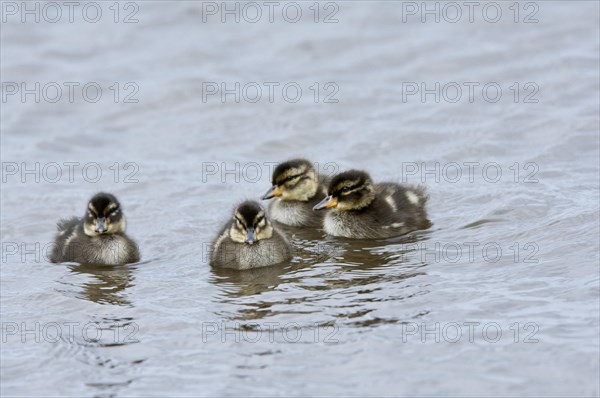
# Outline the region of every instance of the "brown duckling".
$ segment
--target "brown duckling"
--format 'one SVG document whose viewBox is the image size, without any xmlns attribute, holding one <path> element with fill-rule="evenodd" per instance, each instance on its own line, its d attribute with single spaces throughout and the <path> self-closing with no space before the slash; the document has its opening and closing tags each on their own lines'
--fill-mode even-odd
<svg viewBox="0 0 600 398">
<path fill-rule="evenodd" d="M 388 238 L 400 235 L 429 226 L 425 207 L 428 197 L 422 187 L 403 186 L 395 183 L 384 183 L 374 184 L 367 172 L 356 170 L 350 170 L 334 176 L 329 184 L 327 196 L 313 208 L 317 210 L 332 209 L 326 213 L 323 223 L 324 231 L 329 235 L 351 238 L 374 239 Z"/>
<path fill-rule="evenodd" d="M 73 262 L 90 264 L 115 265 L 138 262 L 141 257 L 136 243 L 125 234 L 126 223 L 121 205 L 114 195 L 106 193 L 97 193 L 88 203 L 87 210 L 83 218 L 76 217 L 66 220 L 61 220 L 58 224 L 58 233 L 55 239 L 55 244 L 50 259 L 53 263 L 64 262 Z"/>
<path fill-rule="evenodd" d="M 272 219 L 286 225 L 298 227 L 317 227 L 321 226 L 323 215 L 319 213 L 315 213 L 312 209 L 326 193 L 327 181 L 326 177 L 318 175 L 312 163 L 304 159 L 294 159 L 279 164 L 275 169 L 272 176 L 272 186 L 262 198 L 263 200 L 274 198 L 269 207 L 269 214 Z"/>
<path fill-rule="evenodd" d="M 266 216 L 264 209 L 256 201 L 245 201 L 236 208 L 232 218 L 223 228 L 212 244 L 211 262 L 213 266 L 242 270 L 268 266 L 290 260 L 292 251 L 291 246 L 286 237 L 273 226 Z"/>
</svg>

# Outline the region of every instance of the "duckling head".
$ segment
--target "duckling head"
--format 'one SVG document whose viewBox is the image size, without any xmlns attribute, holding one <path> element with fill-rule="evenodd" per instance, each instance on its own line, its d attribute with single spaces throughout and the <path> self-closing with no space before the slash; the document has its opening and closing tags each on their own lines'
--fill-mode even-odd
<svg viewBox="0 0 600 398">
<path fill-rule="evenodd" d="M 85 235 L 94 236 L 124 232 L 126 224 L 125 219 L 120 204 L 114 195 L 106 193 L 98 193 L 92 197 L 88 203 L 87 211 L 83 219 Z"/>
<path fill-rule="evenodd" d="M 342 211 L 359 210 L 369 205 L 374 199 L 376 194 L 373 183 L 369 175 L 365 172 L 357 170 L 349 170 L 333 177 L 328 187 L 328 194 L 323 200 L 313 207 L 313 210 L 318 210 L 326 208 L 330 208 Z"/>
<path fill-rule="evenodd" d="M 272 182 L 273 186 L 263 195 L 262 200 L 270 199 L 274 197 L 278 197 L 282 200 L 287 201 L 307 201 L 313 197 L 317 192 L 319 185 L 316 172 L 312 163 L 304 159 L 295 159 L 279 164 L 275 169 L 272 176 Z"/>
<path fill-rule="evenodd" d="M 238 243 L 243 243 L 251 245 L 256 243 L 261 240 L 270 239 L 273 233 L 273 228 L 266 216 L 264 209 L 255 201 L 247 201 L 240 204 L 234 211 L 233 222 L 230 228 L 229 234 L 231 239 Z"/>
</svg>

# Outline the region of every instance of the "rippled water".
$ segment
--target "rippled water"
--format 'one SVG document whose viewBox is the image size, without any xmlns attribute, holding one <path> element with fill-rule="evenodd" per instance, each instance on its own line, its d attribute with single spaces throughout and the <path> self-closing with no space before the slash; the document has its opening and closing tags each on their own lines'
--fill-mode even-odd
<svg viewBox="0 0 600 398">
<path fill-rule="evenodd" d="M 298 23 L 287 22 L 276 12 L 274 22 L 220 21 L 220 3 L 149 2 L 122 3 L 116 24 L 110 3 L 102 3 L 102 20 L 90 24 L 76 11 L 70 24 L 66 5 L 60 23 L 20 21 L 20 13 L 3 3 L 2 43 L 2 285 L 2 395 L 119 396 L 320 395 L 598 396 L 599 350 L 599 7 L 597 2 L 521 2 L 516 24 L 513 2 L 497 2 L 503 16 L 495 24 L 477 8 L 470 23 L 466 5 L 459 23 L 448 8 L 437 23 L 429 17 L 423 24 L 420 2 L 340 2 L 320 5 L 317 24 L 311 2 L 297 4 L 304 13 Z M 214 270 L 207 264 L 207 246 L 239 200 L 259 197 L 268 187 L 271 164 L 296 156 L 307 156 L 326 174 L 352 167 L 368 169 L 375 179 L 424 184 L 429 189 L 431 229 L 384 241 L 354 241 L 325 237 L 321 231 L 292 231 L 295 255 L 289 265 L 239 273 Z M 112 267 L 49 263 L 44 256 L 59 218 L 83 214 L 88 197 L 103 189 L 117 194 L 128 218 L 128 232 L 140 243 L 143 260 L 137 265 Z M 51 84 L 37 104 L 33 95 L 8 94 L 16 87 L 6 82 L 36 84 L 78 82 L 72 103 L 65 92 L 54 104 Z M 82 97 L 80 87 L 91 82 L 100 84 L 103 96 L 93 104 Z M 206 92 L 225 81 L 229 90 L 240 82 L 241 99 Z M 483 97 L 480 89 L 492 82 L 503 90 L 497 103 Z M 281 88 L 291 82 L 303 90 L 297 103 L 283 97 Z M 416 87 L 434 88 L 440 82 L 440 98 L 407 94 Z M 255 84 L 263 87 L 263 97 L 253 104 Z M 269 102 L 267 82 L 278 83 Z M 76 162 L 71 183 L 66 162 Z M 472 102 L 465 83 L 476 84 Z M 454 102 L 456 85 L 462 88 L 462 98 Z M 121 23 L 126 16 L 138 23 Z M 338 23 L 323 23 L 326 16 Z"/>
</svg>

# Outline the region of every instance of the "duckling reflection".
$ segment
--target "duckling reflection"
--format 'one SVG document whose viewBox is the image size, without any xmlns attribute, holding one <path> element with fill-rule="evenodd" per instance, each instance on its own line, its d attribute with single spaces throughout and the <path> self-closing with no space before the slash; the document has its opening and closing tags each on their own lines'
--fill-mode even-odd
<svg viewBox="0 0 600 398">
<path fill-rule="evenodd" d="M 394 266 L 399 266 L 405 268 L 421 267 L 424 263 L 423 258 L 419 254 L 421 249 L 420 242 L 424 241 L 428 239 L 428 234 L 423 231 L 413 233 L 392 239 L 378 240 L 329 238 L 325 242 L 335 239 L 337 250 L 337 255 L 334 259 L 338 262 L 344 264 L 344 269 L 366 270 Z"/>
<path fill-rule="evenodd" d="M 106 267 L 102 265 L 88 264 L 69 265 L 70 271 L 75 274 L 90 275 L 89 280 L 81 284 L 82 292 L 78 295 L 83 299 L 100 304 L 110 304 L 124 306 L 132 306 L 125 293 L 128 288 L 134 286 L 133 282 L 134 278 L 132 272 L 136 268 L 129 266 L 122 266 Z"/>
<path fill-rule="evenodd" d="M 291 270 L 297 268 L 292 265 L 278 266 L 248 269 L 246 272 L 237 272 L 231 269 L 216 267 L 211 267 L 212 275 L 211 281 L 221 287 L 224 292 L 230 297 L 240 297 L 256 295 L 266 292 L 275 290 L 283 281 L 282 277 Z"/>
<path fill-rule="evenodd" d="M 326 233 L 330 235 L 358 239 L 382 239 L 402 235 L 415 230 L 429 227 L 430 223 L 427 218 L 425 207 L 428 197 L 422 187 L 403 186 L 395 183 L 384 183 L 374 184 L 367 172 L 356 170 L 349 170 L 333 177 L 328 187 L 328 195 L 320 202 L 314 206 L 314 210 L 331 209 L 325 216 L 323 226 Z"/>
<path fill-rule="evenodd" d="M 323 283 L 312 287 L 314 300 L 323 295 L 330 295 L 333 291 L 338 300 L 336 304 L 332 304 L 331 312 L 336 314 L 337 324 L 346 324 L 352 327 L 370 327 L 385 324 L 392 324 L 402 322 L 405 316 L 379 316 L 378 311 L 381 307 L 380 302 L 392 300 L 401 301 L 416 295 L 425 294 L 428 290 L 419 283 L 414 282 L 413 279 L 427 274 L 427 264 L 420 261 L 419 257 L 415 256 L 419 249 L 418 243 L 423 237 L 415 236 L 400 242 L 377 242 L 365 240 L 346 240 L 341 242 L 343 248 L 339 261 L 323 277 Z"/>
<path fill-rule="evenodd" d="M 278 313 L 273 307 L 281 304 L 286 305 L 299 301 L 304 301 L 304 299 L 290 298 L 278 291 L 281 284 L 300 284 L 303 277 L 302 270 L 312 268 L 311 264 L 299 262 L 290 264 L 261 268 L 256 268 L 241 272 L 230 269 L 212 267 L 210 280 L 224 293 L 225 297 L 216 299 L 221 303 L 225 302 L 232 305 L 232 309 L 226 313 L 227 318 L 238 321 L 257 320 L 268 318 Z"/>
</svg>

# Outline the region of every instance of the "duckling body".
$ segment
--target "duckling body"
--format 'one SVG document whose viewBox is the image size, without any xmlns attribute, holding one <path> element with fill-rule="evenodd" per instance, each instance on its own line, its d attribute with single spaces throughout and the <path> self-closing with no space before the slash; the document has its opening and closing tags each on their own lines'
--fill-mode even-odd
<svg viewBox="0 0 600 398">
<path fill-rule="evenodd" d="M 291 259 L 291 246 L 286 237 L 273 226 L 267 218 L 264 210 L 256 201 L 245 201 L 236 208 L 233 218 L 224 226 L 212 244 L 211 261 L 212 266 L 242 270 L 268 266 L 284 262 Z"/>
<path fill-rule="evenodd" d="M 322 225 L 323 214 L 312 211 L 313 208 L 326 193 L 328 180 L 325 176 L 318 175 L 312 163 L 304 159 L 295 159 L 279 164 L 274 171 L 272 178 L 272 187 L 261 199 L 267 199 L 276 198 L 269 204 L 269 213 L 272 220 L 289 226 L 300 227 L 318 227 Z"/>
<path fill-rule="evenodd" d="M 139 251 L 136 243 L 125 234 L 125 219 L 118 201 L 112 194 L 99 193 L 90 200 L 86 214 L 83 218 L 74 217 L 70 219 L 59 221 L 55 244 L 50 259 L 53 263 L 66 262 L 73 262 L 106 265 L 116 265 L 137 262 L 140 258 Z"/>
<path fill-rule="evenodd" d="M 326 213 L 323 223 L 324 232 L 331 235 L 350 238 L 365 239 L 382 239 L 402 235 L 415 230 L 425 228 L 430 224 L 427 218 L 425 206 L 427 201 L 427 195 L 422 187 L 403 186 L 395 183 L 385 183 L 373 184 L 367 173 L 355 170 L 351 170 L 334 177 L 328 188 L 328 196 L 315 207 L 316 210 L 330 208 Z"/>
<path fill-rule="evenodd" d="M 323 215 L 320 213 L 315 213 L 312 209 L 321 199 L 327 192 L 323 189 L 319 189 L 315 196 L 306 201 L 296 201 L 284 200 L 277 198 L 272 201 L 269 206 L 269 213 L 271 218 L 276 221 L 289 226 L 298 227 L 318 227 L 322 225 Z"/>
</svg>

